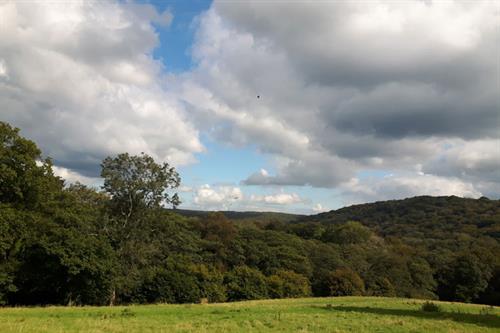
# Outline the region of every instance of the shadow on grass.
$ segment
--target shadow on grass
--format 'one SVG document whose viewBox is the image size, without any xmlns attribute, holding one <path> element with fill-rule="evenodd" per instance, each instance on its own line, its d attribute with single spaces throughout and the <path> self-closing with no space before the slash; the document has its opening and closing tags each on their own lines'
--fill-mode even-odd
<svg viewBox="0 0 500 333">
<path fill-rule="evenodd" d="M 316 308 L 320 308 L 324 310 L 331 311 L 353 312 L 380 315 L 386 315 L 404 317 L 410 317 L 440 320 L 451 320 L 460 323 L 467 323 L 492 328 L 500 328 L 500 316 L 491 314 L 475 314 L 455 312 L 426 312 L 419 310 L 392 309 L 388 308 L 365 307 L 345 306 L 332 306 L 328 305 L 323 307 L 316 306 Z"/>
</svg>

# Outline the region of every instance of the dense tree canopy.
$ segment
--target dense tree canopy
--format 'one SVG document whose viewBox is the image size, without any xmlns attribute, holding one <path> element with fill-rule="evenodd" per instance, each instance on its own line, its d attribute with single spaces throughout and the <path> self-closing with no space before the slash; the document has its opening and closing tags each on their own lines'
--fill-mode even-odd
<svg viewBox="0 0 500 333">
<path fill-rule="evenodd" d="M 478 200 L 449 197 L 422 197 L 354 206 L 309 217 L 262 213 L 210 213 L 167 210 L 164 205 L 179 205 L 178 197 L 168 192 L 179 186 L 180 179 L 175 169 L 166 164 L 159 164 L 146 154 L 135 156 L 124 154 L 107 158 L 102 162 L 103 191 L 78 184 L 66 184 L 53 174 L 50 160 L 43 158 L 35 143 L 20 136 L 19 130 L 0 122 L 0 305 L 47 304 L 171 303 L 216 302 L 266 298 L 353 295 L 396 296 L 500 304 L 500 201 L 483 198 Z"/>
</svg>

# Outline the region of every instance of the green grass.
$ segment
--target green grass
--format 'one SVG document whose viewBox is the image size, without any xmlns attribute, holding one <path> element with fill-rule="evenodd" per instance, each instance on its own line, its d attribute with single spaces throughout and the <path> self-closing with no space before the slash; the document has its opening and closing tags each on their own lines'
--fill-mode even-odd
<svg viewBox="0 0 500 333">
<path fill-rule="evenodd" d="M 148 332 L 448 332 L 500 332 L 500 309 L 478 305 L 438 302 L 440 312 L 426 312 L 421 310 L 423 301 L 391 298 L 350 297 L 312 298 L 257 301 L 202 305 L 148 305 L 109 307 L 68 307 L 0 308 L 0 332 Z"/>
</svg>

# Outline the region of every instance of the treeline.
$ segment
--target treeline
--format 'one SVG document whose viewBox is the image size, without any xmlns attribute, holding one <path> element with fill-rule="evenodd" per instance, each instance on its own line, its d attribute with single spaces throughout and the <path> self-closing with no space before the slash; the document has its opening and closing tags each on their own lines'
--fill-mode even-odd
<svg viewBox="0 0 500 333">
<path fill-rule="evenodd" d="M 186 217 L 162 208 L 165 204 L 179 205 L 179 198 L 171 192 L 180 184 L 179 174 L 167 164 L 158 164 L 146 155 L 133 156 L 123 154 L 105 159 L 102 164 L 103 189 L 98 191 L 79 184 L 65 186 L 63 181 L 53 174 L 51 160 L 41 158 L 41 153 L 34 143 L 20 136 L 17 129 L 0 121 L 0 302 L 5 305 L 64 304 L 189 303 L 289 297 L 358 295 L 397 296 L 500 304 L 499 217 L 499 202 L 487 199 L 463 201 L 453 198 L 416 198 L 407 205 L 407 212 L 402 208 L 374 210 L 352 208 L 346 215 L 336 212 L 301 218 L 296 222 L 268 219 L 235 223 L 219 212 L 193 217 Z"/>
</svg>

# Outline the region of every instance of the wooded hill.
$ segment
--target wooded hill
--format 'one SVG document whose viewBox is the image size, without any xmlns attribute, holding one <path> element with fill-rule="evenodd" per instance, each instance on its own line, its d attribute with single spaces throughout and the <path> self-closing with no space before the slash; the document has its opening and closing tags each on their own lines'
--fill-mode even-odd
<svg viewBox="0 0 500 333">
<path fill-rule="evenodd" d="M 382 236 L 395 236 L 408 238 L 449 239 L 464 234 L 474 237 L 485 236 L 500 239 L 500 200 L 491 200 L 485 197 L 478 199 L 470 199 L 453 196 L 443 197 L 420 196 L 401 200 L 392 200 L 351 206 L 328 212 L 300 218 L 298 222 L 309 222 L 327 224 L 337 224 L 349 221 L 358 221 Z"/>
<path fill-rule="evenodd" d="M 493 200 L 483 197 L 479 199 L 463 198 L 455 196 L 443 196 L 439 197 L 425 196 L 418 196 L 400 200 L 392 200 L 348 206 L 340 209 L 308 216 L 303 215 L 273 212 L 252 212 L 222 211 L 218 212 L 233 222 L 272 223 L 293 223 L 297 224 L 312 223 L 311 230 L 319 223 L 324 226 L 331 224 L 340 224 L 350 221 L 357 221 L 371 229 L 381 236 L 395 236 L 408 238 L 449 239 L 461 234 L 466 234 L 474 237 L 487 236 L 500 240 L 500 200 Z M 186 217 L 204 217 L 213 212 L 207 211 L 176 209 L 175 212 Z"/>
</svg>

